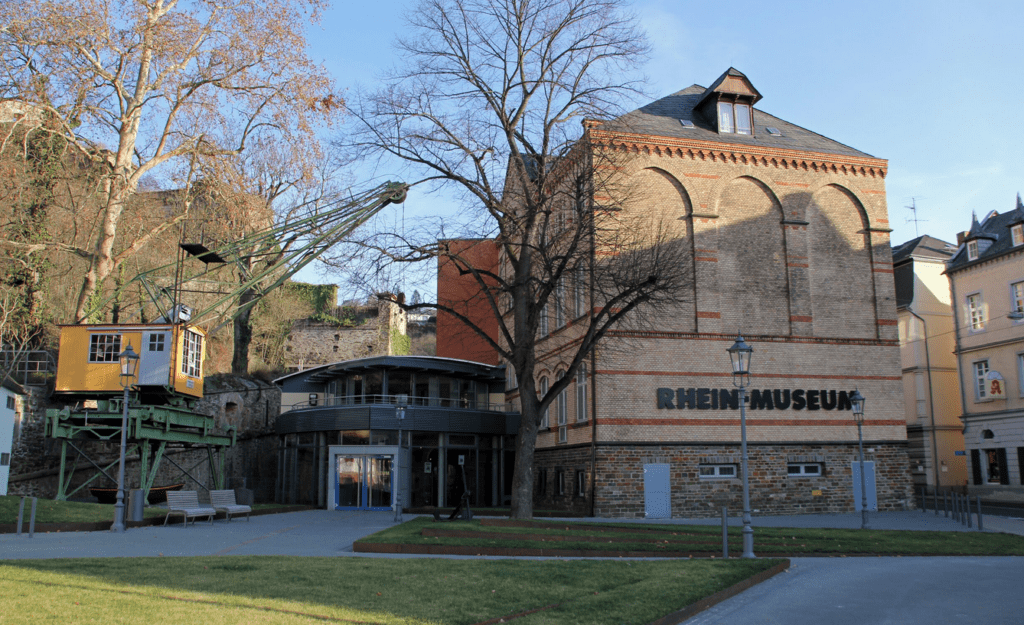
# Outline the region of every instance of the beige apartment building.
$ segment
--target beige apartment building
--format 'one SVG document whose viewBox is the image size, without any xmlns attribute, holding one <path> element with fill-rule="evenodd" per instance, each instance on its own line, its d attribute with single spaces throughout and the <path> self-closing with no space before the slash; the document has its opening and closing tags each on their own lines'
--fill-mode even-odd
<svg viewBox="0 0 1024 625">
<path fill-rule="evenodd" d="M 960 383 L 960 405 L 971 493 L 995 499 L 1024 501 L 1024 377 L 1024 208 L 1018 195 L 1016 208 L 1002 215 L 993 210 L 980 223 L 975 217 L 970 231 L 960 236 L 960 248 L 948 264 L 946 273 L 950 280 L 956 325 L 956 352 Z"/>
<path fill-rule="evenodd" d="M 904 409 L 907 422 L 908 452 L 915 489 L 926 488 L 928 492 L 966 485 L 967 474 L 959 397 L 959 386 L 955 350 L 955 327 L 948 280 L 945 274 L 946 262 L 957 252 L 957 246 L 926 235 L 893 247 L 893 259 L 904 396 Z"/>
<path fill-rule="evenodd" d="M 860 502 L 853 497 L 859 434 L 849 406 L 849 394 L 858 389 L 868 400 L 864 428 L 869 508 L 894 510 L 913 505 L 885 185 L 887 162 L 754 108 L 762 96 L 745 75 L 731 68 L 708 87 L 693 85 L 614 120 L 585 122 L 587 143 L 621 185 L 638 191 L 621 211 L 646 211 L 670 225 L 685 258 L 678 269 L 691 275 L 688 295 L 644 329 L 622 328 L 606 339 L 542 423 L 535 456 L 535 506 L 607 516 L 717 515 L 722 506 L 740 510 L 740 413 L 727 353 L 739 330 L 754 350 L 746 411 L 752 509 L 764 513 L 852 512 Z M 573 321 L 602 302 L 578 303 L 591 295 L 567 285 L 542 327 L 536 388 L 543 392 L 560 375 L 580 325 Z M 609 199 L 594 196 L 591 205 L 598 207 Z"/>
</svg>

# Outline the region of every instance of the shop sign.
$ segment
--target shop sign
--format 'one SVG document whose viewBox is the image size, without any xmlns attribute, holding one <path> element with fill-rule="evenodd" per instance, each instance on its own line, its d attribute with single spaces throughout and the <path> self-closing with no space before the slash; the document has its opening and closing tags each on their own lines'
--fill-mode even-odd
<svg viewBox="0 0 1024 625">
<path fill-rule="evenodd" d="M 986 388 L 986 397 L 993 398 L 1005 398 L 1005 383 L 1003 378 L 998 371 L 990 371 L 987 375 L 985 380 Z"/>
<path fill-rule="evenodd" d="M 750 389 L 747 394 L 747 407 L 751 410 L 809 410 L 844 411 L 853 409 L 849 399 L 851 392 L 831 390 Z M 734 389 L 685 388 L 673 389 L 660 387 L 657 391 L 657 409 L 695 409 L 700 410 L 739 409 L 739 391 Z"/>
</svg>

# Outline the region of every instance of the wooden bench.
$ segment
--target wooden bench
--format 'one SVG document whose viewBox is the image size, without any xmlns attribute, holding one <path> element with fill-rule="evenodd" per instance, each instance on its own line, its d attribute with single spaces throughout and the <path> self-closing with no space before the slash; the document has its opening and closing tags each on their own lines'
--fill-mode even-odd
<svg viewBox="0 0 1024 625">
<path fill-rule="evenodd" d="M 231 519 L 231 515 L 245 513 L 248 522 L 250 519 L 249 515 L 253 509 L 247 505 L 236 504 L 236 499 L 235 490 L 210 490 L 211 504 L 217 511 L 224 511 L 229 522 Z"/>
<path fill-rule="evenodd" d="M 212 507 L 198 503 L 197 491 L 167 491 L 167 497 L 168 513 L 163 524 L 166 526 L 168 519 L 173 515 L 181 515 L 183 518 L 183 527 L 188 525 L 188 519 L 207 516 L 211 524 L 217 511 Z"/>
</svg>

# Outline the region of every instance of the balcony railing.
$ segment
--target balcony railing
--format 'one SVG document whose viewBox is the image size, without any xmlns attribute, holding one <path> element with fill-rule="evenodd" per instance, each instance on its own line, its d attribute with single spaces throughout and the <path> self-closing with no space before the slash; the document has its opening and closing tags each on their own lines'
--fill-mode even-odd
<svg viewBox="0 0 1024 625">
<path fill-rule="evenodd" d="M 470 410 L 506 412 L 508 409 L 504 403 L 479 402 L 468 398 L 414 397 L 403 394 L 397 395 L 370 395 L 340 396 L 320 398 L 314 403 L 309 401 L 292 404 L 288 410 L 328 407 L 346 407 L 366 405 L 381 405 L 438 407 Z"/>
</svg>

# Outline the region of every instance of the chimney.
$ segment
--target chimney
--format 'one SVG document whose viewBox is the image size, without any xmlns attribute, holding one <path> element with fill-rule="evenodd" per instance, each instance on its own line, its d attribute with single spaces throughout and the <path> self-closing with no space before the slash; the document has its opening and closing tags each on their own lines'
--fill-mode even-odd
<svg viewBox="0 0 1024 625">
<path fill-rule="evenodd" d="M 962 231 L 957 234 L 957 241 L 958 245 L 962 245 L 963 244 L 966 237 L 969 233 L 968 231 Z"/>
</svg>

